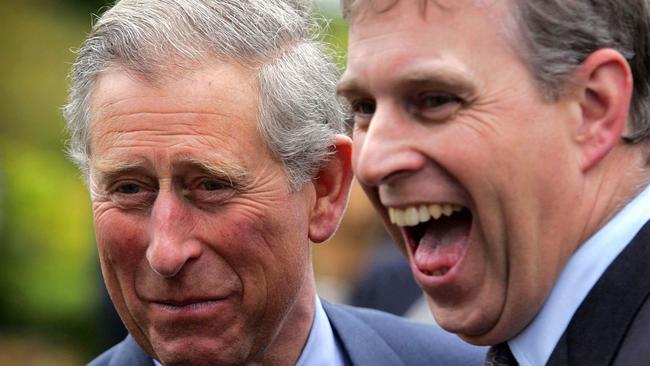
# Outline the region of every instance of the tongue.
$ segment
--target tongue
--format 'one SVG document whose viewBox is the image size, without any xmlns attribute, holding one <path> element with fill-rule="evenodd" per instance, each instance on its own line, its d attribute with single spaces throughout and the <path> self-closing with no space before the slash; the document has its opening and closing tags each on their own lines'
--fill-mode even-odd
<svg viewBox="0 0 650 366">
<path fill-rule="evenodd" d="M 438 220 L 430 222 L 423 236 L 420 240 L 414 254 L 415 264 L 421 272 L 433 275 L 443 275 L 457 263 L 461 258 L 467 243 L 467 238 L 469 231 L 469 225 L 471 221 L 461 214 L 455 214 L 450 217 L 442 218 Z"/>
</svg>

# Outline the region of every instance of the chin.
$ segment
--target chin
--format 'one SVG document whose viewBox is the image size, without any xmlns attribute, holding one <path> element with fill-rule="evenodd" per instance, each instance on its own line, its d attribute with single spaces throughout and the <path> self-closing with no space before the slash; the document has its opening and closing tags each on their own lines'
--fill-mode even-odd
<svg viewBox="0 0 650 366">
<path fill-rule="evenodd" d="M 195 366 L 222 365 L 235 365 L 242 364 L 246 361 L 245 352 L 243 352 L 242 347 L 236 347 L 236 343 L 229 347 L 225 347 L 220 343 L 216 343 L 211 339 L 198 339 L 190 337 L 179 337 L 179 341 L 162 341 L 152 342 L 154 357 L 160 361 L 164 366 L 189 365 Z"/>
<path fill-rule="evenodd" d="M 478 310 L 469 309 L 466 311 L 460 308 L 438 308 L 433 301 L 429 299 L 430 308 L 438 325 L 446 331 L 457 335 L 466 342 L 480 346 L 493 344 L 494 337 L 496 336 L 495 331 L 499 326 L 499 315 L 486 314 L 483 307 L 479 307 Z"/>
<path fill-rule="evenodd" d="M 487 346 L 502 343 L 516 336 L 525 326 L 511 321 L 505 321 L 499 318 L 496 322 L 480 321 L 473 324 L 467 324 L 467 326 L 462 329 L 458 329 L 455 331 L 450 331 L 457 334 L 461 339 L 468 343 L 479 346 Z"/>
<path fill-rule="evenodd" d="M 245 360 L 232 354 L 224 354 L 224 352 L 217 352 L 214 350 L 196 349 L 196 347 L 185 347 L 187 348 L 176 350 L 170 350 L 157 352 L 157 358 L 164 366 L 184 366 L 188 365 L 197 366 L 230 365 L 244 364 Z"/>
</svg>

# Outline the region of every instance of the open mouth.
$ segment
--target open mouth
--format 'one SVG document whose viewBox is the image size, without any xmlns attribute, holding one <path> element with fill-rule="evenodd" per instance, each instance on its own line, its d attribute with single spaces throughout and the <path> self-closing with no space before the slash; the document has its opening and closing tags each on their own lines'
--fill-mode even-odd
<svg viewBox="0 0 650 366">
<path fill-rule="evenodd" d="M 425 275 L 437 277 L 446 275 L 462 258 L 466 250 L 472 223 L 472 213 L 468 208 L 454 204 L 429 204 L 402 208 L 389 207 L 388 211 L 391 222 L 400 227 L 411 252 L 414 263 L 418 270 Z"/>
</svg>

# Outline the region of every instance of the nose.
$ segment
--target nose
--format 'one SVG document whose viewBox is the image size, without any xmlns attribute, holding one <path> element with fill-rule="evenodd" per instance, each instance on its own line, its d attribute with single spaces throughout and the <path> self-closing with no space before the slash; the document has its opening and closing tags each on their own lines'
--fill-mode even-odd
<svg viewBox="0 0 650 366">
<path fill-rule="evenodd" d="M 377 186 L 389 182 L 393 177 L 420 169 L 425 162 L 424 157 L 417 150 L 415 144 L 417 137 L 417 127 L 414 122 L 406 119 L 398 109 L 388 106 L 382 106 L 378 104 L 371 121 L 365 130 L 355 130 L 354 135 L 354 168 L 357 179 L 365 186 Z"/>
<path fill-rule="evenodd" d="M 202 252 L 202 244 L 192 235 L 194 227 L 191 209 L 184 202 L 172 192 L 160 192 L 152 208 L 151 215 L 150 240 L 146 253 L 147 260 L 151 268 L 160 275 L 167 278 L 177 275 L 189 261 L 199 258 Z"/>
</svg>

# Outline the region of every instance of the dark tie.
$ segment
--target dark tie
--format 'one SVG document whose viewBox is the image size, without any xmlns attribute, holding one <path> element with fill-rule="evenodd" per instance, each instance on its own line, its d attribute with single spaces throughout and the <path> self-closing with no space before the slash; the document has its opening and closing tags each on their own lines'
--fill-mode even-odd
<svg viewBox="0 0 650 366">
<path fill-rule="evenodd" d="M 511 351 L 507 344 L 505 342 L 490 347 L 489 351 L 488 351 L 484 365 L 487 366 L 517 366 L 518 364 Z"/>
</svg>

